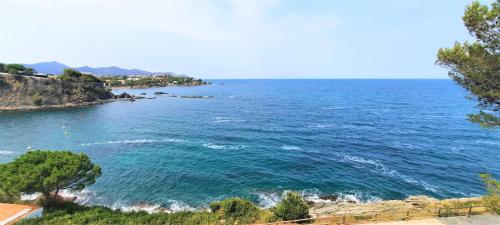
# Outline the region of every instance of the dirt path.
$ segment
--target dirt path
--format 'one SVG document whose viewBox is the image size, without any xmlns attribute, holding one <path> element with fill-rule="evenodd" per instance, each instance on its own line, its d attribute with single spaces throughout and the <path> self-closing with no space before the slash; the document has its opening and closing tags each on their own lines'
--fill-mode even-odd
<svg viewBox="0 0 500 225">
<path fill-rule="evenodd" d="M 464 216 L 456 217 L 437 218 L 417 220 L 402 221 L 390 222 L 370 223 L 369 225 L 495 225 L 500 224 L 500 215 L 477 215 L 469 217 Z M 366 223 L 362 225 L 367 225 Z"/>
</svg>

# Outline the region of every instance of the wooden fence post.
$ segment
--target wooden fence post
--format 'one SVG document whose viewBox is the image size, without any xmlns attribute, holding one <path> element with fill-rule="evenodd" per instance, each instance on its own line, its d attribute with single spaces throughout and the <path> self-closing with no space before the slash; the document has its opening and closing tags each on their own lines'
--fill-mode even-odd
<svg viewBox="0 0 500 225">
<path fill-rule="evenodd" d="M 441 207 L 439 207 L 438 213 L 438 217 L 441 217 Z"/>
<path fill-rule="evenodd" d="M 342 221 L 344 221 L 341 223 L 345 224 L 346 219 L 344 214 L 343 217 Z"/>
<path fill-rule="evenodd" d="M 470 217 L 472 212 L 472 206 L 473 205 L 469 206 L 468 217 Z"/>
<path fill-rule="evenodd" d="M 408 208 L 406 215 L 406 220 L 409 220 L 409 214 L 410 212 Z"/>
</svg>

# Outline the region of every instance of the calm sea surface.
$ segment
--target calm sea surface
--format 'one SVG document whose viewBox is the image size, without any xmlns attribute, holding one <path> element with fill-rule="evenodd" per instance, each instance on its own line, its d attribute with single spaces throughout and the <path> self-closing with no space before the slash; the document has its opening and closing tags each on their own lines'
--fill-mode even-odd
<svg viewBox="0 0 500 225">
<path fill-rule="evenodd" d="M 160 206 L 178 210 L 202 207 L 211 201 L 233 196 L 248 198 L 264 206 L 273 205 L 285 190 L 299 191 L 311 199 L 324 194 L 339 194 L 342 198 L 366 201 L 382 199 L 400 199 L 410 195 L 424 194 L 440 198 L 478 195 L 484 193 L 477 173 L 488 172 L 500 179 L 500 130 L 483 129 L 466 121 L 466 114 L 474 112 L 474 102 L 466 100 L 464 91 L 448 80 L 214 80 L 213 85 L 200 87 L 180 87 L 125 90 L 130 93 L 146 92 L 149 97 L 156 91 L 164 91 L 176 95 L 211 95 L 212 99 L 187 99 L 159 96 L 153 100 L 123 101 L 85 108 L 34 112 L 0 113 L 0 162 L 6 162 L 27 151 L 28 146 L 37 149 L 70 150 L 87 153 L 102 168 L 103 174 L 94 185 L 77 194 L 81 203 L 106 205 L 117 208 Z"/>
</svg>

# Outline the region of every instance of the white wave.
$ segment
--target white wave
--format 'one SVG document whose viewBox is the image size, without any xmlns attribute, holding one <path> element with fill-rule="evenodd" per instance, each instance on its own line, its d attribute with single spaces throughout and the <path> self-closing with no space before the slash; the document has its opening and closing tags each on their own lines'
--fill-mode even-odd
<svg viewBox="0 0 500 225">
<path fill-rule="evenodd" d="M 258 204 L 263 208 L 270 208 L 276 206 L 281 200 L 282 198 L 283 197 L 278 194 L 274 192 L 259 192 L 261 193 L 256 193 L 258 196 L 259 200 Z"/>
<path fill-rule="evenodd" d="M 297 146 L 287 145 L 283 146 L 282 145 L 281 149 L 288 150 L 301 150 L 301 148 Z"/>
<path fill-rule="evenodd" d="M 308 127 L 311 128 L 327 128 L 334 127 L 334 125 L 330 124 L 317 124 L 313 125 L 309 125 Z"/>
<path fill-rule="evenodd" d="M 380 197 L 369 195 L 368 194 L 356 191 L 352 192 L 344 193 L 337 193 L 338 199 L 337 197 L 337 201 L 344 202 L 353 202 L 357 203 L 364 202 L 364 203 L 377 202 L 382 200 Z"/>
<path fill-rule="evenodd" d="M 163 208 L 162 208 L 160 204 L 144 204 L 128 205 L 118 201 L 113 204 L 110 208 L 114 210 L 119 210 L 125 212 L 138 212 L 142 211 L 146 212 L 150 214 L 152 213 L 156 213 L 165 211 L 169 211 Z"/>
<path fill-rule="evenodd" d="M 328 195 L 333 195 L 337 197 L 336 202 L 352 202 L 356 203 L 365 202 L 375 202 L 383 200 L 379 197 L 375 196 L 365 193 L 357 191 L 348 191 L 346 192 L 338 192 Z M 275 192 L 265 192 L 257 193 L 259 200 L 259 206 L 266 208 L 274 207 L 285 197 L 289 190 L 284 190 L 281 195 Z M 312 189 L 306 189 L 298 191 L 305 200 L 309 202 L 320 203 L 329 203 L 333 200 L 320 197 L 325 195 L 319 190 L 314 188 Z"/>
<path fill-rule="evenodd" d="M 192 207 L 185 203 L 175 200 L 169 200 L 170 204 L 169 208 L 172 212 L 189 211 L 194 211 L 197 210 L 193 207 Z"/>
<path fill-rule="evenodd" d="M 320 202 L 330 202 L 330 200 L 325 201 L 325 200 L 320 199 L 321 194 L 322 192 L 315 188 L 313 189 L 305 189 L 301 191 L 300 192 L 303 197 L 308 201 L 317 203 Z"/>
<path fill-rule="evenodd" d="M 80 191 L 73 191 L 64 189 L 60 191 L 59 195 L 65 198 L 75 198 L 76 196 L 75 202 L 81 204 L 88 204 L 92 198 L 93 198 L 96 196 L 95 192 L 93 192 L 87 189 L 84 189 Z"/>
<path fill-rule="evenodd" d="M 21 194 L 20 199 L 20 200 L 25 201 L 32 201 L 39 197 L 42 194 L 38 192 L 34 192 L 36 193 L 28 194 Z"/>
<path fill-rule="evenodd" d="M 0 151 L 0 155 L 9 155 L 15 153 L 13 151 L 1 150 Z"/>
<path fill-rule="evenodd" d="M 241 119 L 237 119 L 233 117 L 215 117 L 215 121 L 214 119 L 213 123 L 220 123 L 237 122 L 245 122 L 246 120 Z"/>
<path fill-rule="evenodd" d="M 180 142 L 184 142 L 184 140 L 178 139 L 170 139 L 166 138 L 168 139 L 143 139 L 127 140 L 109 141 L 101 142 L 87 143 L 81 144 L 81 146 L 100 145 L 119 144 L 132 144 L 151 143 L 163 143 Z"/>
<path fill-rule="evenodd" d="M 343 153 L 342 154 L 338 154 L 341 162 L 347 163 L 357 168 L 361 168 L 376 172 L 385 175 L 399 178 L 403 180 L 408 183 L 412 183 L 413 184 L 422 186 L 426 190 L 437 193 L 439 188 L 435 186 L 429 184 L 423 181 L 419 181 L 415 179 L 402 174 L 395 170 L 388 168 L 380 162 L 373 160 L 369 159 L 365 159 L 361 157 L 353 156 Z"/>
<path fill-rule="evenodd" d="M 232 145 L 220 144 L 208 143 L 204 143 L 203 146 L 207 148 L 218 150 L 227 150 L 225 149 L 233 150 L 237 150 L 246 148 L 249 146 L 241 145 Z"/>
</svg>

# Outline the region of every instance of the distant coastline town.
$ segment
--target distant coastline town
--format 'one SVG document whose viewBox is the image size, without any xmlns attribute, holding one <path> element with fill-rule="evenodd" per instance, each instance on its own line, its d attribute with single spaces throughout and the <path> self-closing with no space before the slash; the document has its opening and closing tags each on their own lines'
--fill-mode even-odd
<svg viewBox="0 0 500 225">
<path fill-rule="evenodd" d="M 25 110 L 77 107 L 106 103 L 114 100 L 123 99 L 131 101 L 138 99 L 153 99 L 157 97 L 149 97 L 142 95 L 132 95 L 124 92 L 116 96 L 111 89 L 160 87 L 175 86 L 197 86 L 211 84 L 202 80 L 184 75 L 177 75 L 173 73 L 154 73 L 138 70 L 129 70 L 116 67 L 94 68 L 88 67 L 80 68 L 72 68 L 64 65 L 56 68 L 54 63 L 48 63 L 53 67 L 35 65 L 9 64 L 0 63 L 0 111 Z M 167 97 L 192 98 L 208 99 L 213 96 L 177 96 L 171 94 Z M 155 95 L 167 95 L 167 92 L 155 92 Z"/>
<path fill-rule="evenodd" d="M 55 61 L 32 64 L 8 64 L 0 63 L 0 72 L 7 74 L 28 76 L 53 79 L 58 79 L 59 75 L 63 74 L 64 69 L 72 69 L 81 73 L 82 74 L 94 76 L 101 80 L 105 87 L 120 88 L 142 88 L 155 87 L 178 86 L 193 86 L 206 85 L 211 83 L 183 74 L 176 74 L 172 72 L 151 72 L 135 69 L 126 69 L 114 66 L 108 67 L 101 67 L 95 68 L 86 66 L 82 67 L 70 67 L 64 64 Z"/>
<path fill-rule="evenodd" d="M 106 87 L 122 87 L 141 88 L 154 87 L 177 86 L 193 86 L 206 85 L 210 83 L 205 81 L 201 79 L 196 79 L 192 77 L 186 76 L 181 76 L 171 73 L 154 73 L 156 74 L 149 75 L 111 76 L 104 76 L 99 78 L 104 81 Z"/>
</svg>

